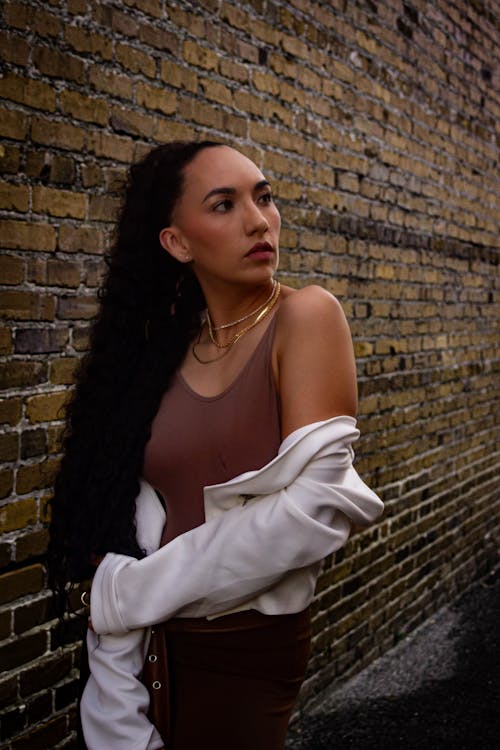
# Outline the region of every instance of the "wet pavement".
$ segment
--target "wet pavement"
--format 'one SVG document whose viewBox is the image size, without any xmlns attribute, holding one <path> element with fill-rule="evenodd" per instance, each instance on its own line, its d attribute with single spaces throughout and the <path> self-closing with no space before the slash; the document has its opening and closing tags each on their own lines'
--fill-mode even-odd
<svg viewBox="0 0 500 750">
<path fill-rule="evenodd" d="M 432 750 L 500 750 L 500 568 L 487 576 L 471 586 L 453 603 L 441 609 L 389 652 L 340 687 L 326 691 L 316 698 L 313 706 L 290 728 L 286 750 Z"/>
</svg>

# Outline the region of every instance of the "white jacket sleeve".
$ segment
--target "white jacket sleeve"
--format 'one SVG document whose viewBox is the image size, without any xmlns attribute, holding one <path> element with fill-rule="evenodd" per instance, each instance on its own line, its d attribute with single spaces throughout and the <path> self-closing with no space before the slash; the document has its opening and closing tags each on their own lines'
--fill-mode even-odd
<svg viewBox="0 0 500 750">
<path fill-rule="evenodd" d="M 149 706 L 149 693 L 139 678 L 142 670 L 150 636 L 150 628 L 142 628 L 120 635 L 98 635 L 89 629 L 87 639 L 90 674 L 80 702 L 80 710 L 83 733 L 88 750 L 156 750 L 164 744 L 159 734 L 147 717 Z M 148 554 L 158 549 L 165 518 L 165 513 L 151 488 L 141 481 L 141 491 L 138 497 L 136 514 L 138 543 Z"/>
<path fill-rule="evenodd" d="M 351 444 L 359 435 L 352 417 L 338 417 L 299 429 L 284 441 L 276 458 L 262 470 L 247 473 L 227 483 L 205 489 L 219 499 L 221 509 L 230 508 L 211 518 L 204 524 L 180 536 L 145 559 L 139 560 L 126 556 L 108 553 L 97 569 L 91 592 L 91 615 L 94 629 L 101 633 L 121 633 L 178 616 L 204 616 L 226 611 L 274 585 L 290 571 L 312 565 L 343 545 L 349 536 L 351 523 L 367 525 L 378 517 L 384 508 L 382 502 L 362 481 L 352 466 L 353 453 Z M 247 502 L 242 495 L 251 489 L 257 495 Z M 286 611 L 299 611 L 291 600 Z M 259 495 L 275 485 L 282 488 Z M 242 501 L 232 508 L 235 496 Z"/>
</svg>

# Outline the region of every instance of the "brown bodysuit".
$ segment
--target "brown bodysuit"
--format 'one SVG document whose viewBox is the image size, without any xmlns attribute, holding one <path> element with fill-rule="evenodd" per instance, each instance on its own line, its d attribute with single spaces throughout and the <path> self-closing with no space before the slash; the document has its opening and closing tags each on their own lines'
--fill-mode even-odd
<svg viewBox="0 0 500 750">
<path fill-rule="evenodd" d="M 305 674 L 310 648 L 310 613 L 308 609 L 301 613 L 270 616 L 251 610 L 214 618 L 174 618 L 162 624 L 168 651 L 170 730 L 167 746 L 169 750 L 193 750 L 200 747 L 222 750 L 283 750 L 289 717 Z M 162 545 L 204 522 L 203 486 L 226 481 L 243 472 L 260 468 L 276 456 L 280 443 L 280 403 L 272 372 L 271 353 L 276 319 L 275 315 L 243 368 L 228 388 L 214 397 L 205 397 L 194 392 L 178 372 L 164 396 L 152 425 L 152 435 L 146 447 L 143 475 L 165 498 L 168 516 L 162 539 Z"/>
<path fill-rule="evenodd" d="M 203 486 L 224 482 L 243 472 L 260 468 L 276 456 L 280 443 L 280 415 L 279 398 L 274 381 L 271 362 L 271 352 L 276 318 L 274 316 L 259 342 L 239 374 L 224 391 L 213 397 L 201 396 L 191 389 L 180 373 L 176 374 L 172 384 L 165 394 L 152 425 L 151 437 L 146 447 L 143 474 L 146 480 L 161 493 L 166 502 L 168 519 L 162 541 L 162 545 L 204 522 Z"/>
</svg>

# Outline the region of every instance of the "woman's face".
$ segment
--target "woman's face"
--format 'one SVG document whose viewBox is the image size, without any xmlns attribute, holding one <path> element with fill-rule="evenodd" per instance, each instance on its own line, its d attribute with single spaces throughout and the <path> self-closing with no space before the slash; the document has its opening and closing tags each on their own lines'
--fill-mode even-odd
<svg viewBox="0 0 500 750">
<path fill-rule="evenodd" d="M 269 183 L 255 164 L 239 152 L 227 146 L 203 148 L 184 169 L 183 192 L 173 211 L 171 226 L 161 230 L 160 239 L 163 246 L 181 262 L 190 262 L 202 286 L 219 282 L 252 283 L 263 283 L 269 280 L 278 264 L 280 216 L 272 197 Z"/>
</svg>

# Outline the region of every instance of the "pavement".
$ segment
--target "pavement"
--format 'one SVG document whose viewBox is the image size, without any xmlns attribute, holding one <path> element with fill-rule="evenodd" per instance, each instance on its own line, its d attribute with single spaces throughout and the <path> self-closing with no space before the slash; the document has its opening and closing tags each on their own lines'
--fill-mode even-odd
<svg viewBox="0 0 500 750">
<path fill-rule="evenodd" d="M 441 609 L 388 652 L 341 686 L 334 686 L 317 696 L 310 708 L 304 709 L 300 719 L 291 726 L 285 747 L 289 750 L 422 750 L 500 750 L 500 567 L 464 591 L 457 600 Z"/>
</svg>

